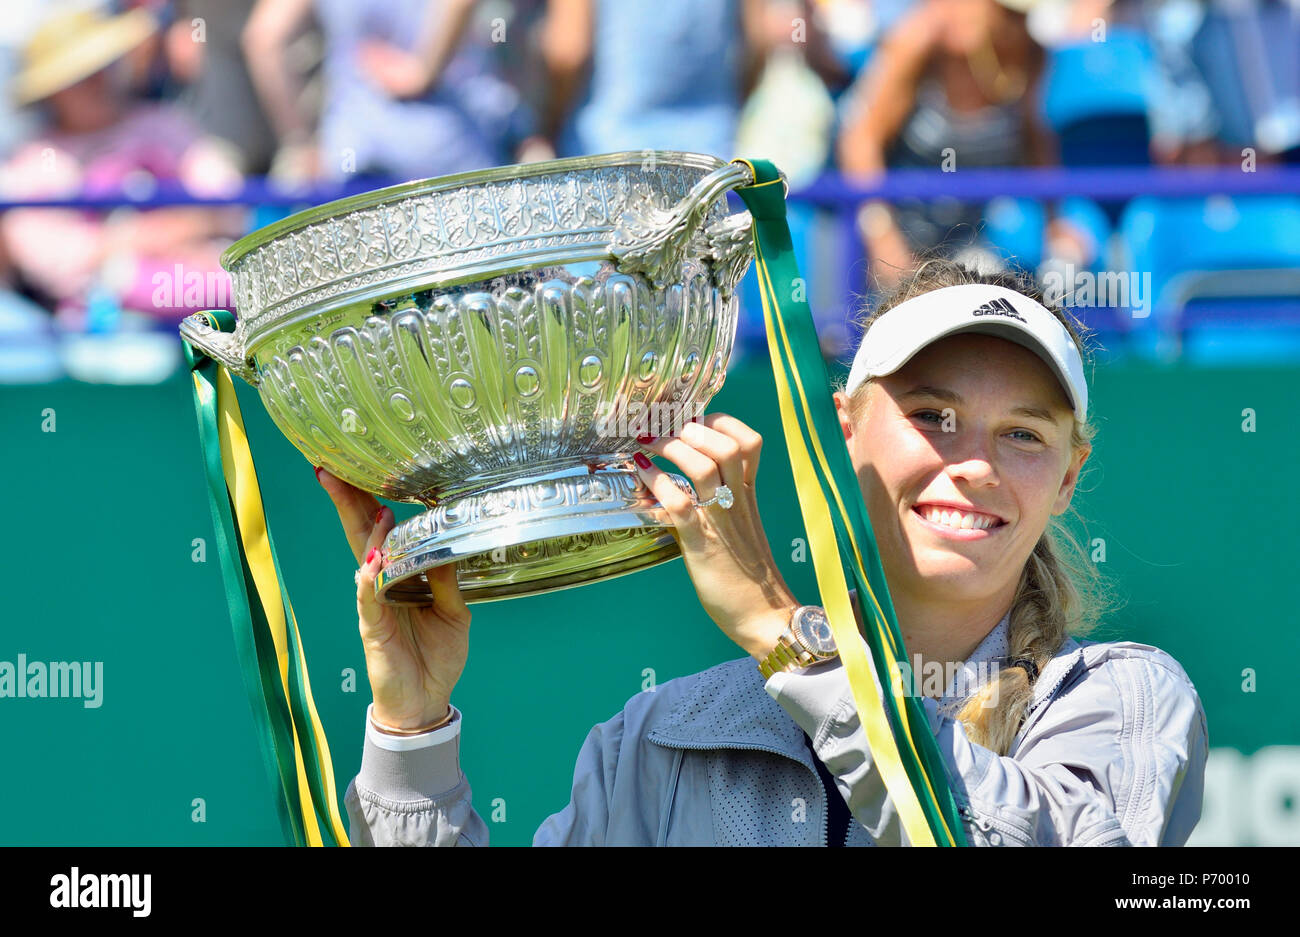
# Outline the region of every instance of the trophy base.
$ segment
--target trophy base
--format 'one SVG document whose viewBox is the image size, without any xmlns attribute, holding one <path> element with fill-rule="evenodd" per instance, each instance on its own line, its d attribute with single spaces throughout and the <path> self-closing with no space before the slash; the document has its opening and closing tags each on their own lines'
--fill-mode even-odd
<svg viewBox="0 0 1300 937">
<path fill-rule="evenodd" d="M 559 590 L 631 573 L 671 560 L 681 554 L 666 512 L 628 460 L 591 466 L 583 463 L 542 474 L 513 476 L 499 484 L 441 502 L 432 509 L 402 522 L 384 539 L 388 557 L 375 582 L 378 600 L 395 606 L 423 606 L 433 602 L 424 572 L 455 561 L 459 587 L 467 603 L 492 601 Z M 692 487 L 681 475 L 669 474 L 681 489 L 695 497 Z"/>
</svg>

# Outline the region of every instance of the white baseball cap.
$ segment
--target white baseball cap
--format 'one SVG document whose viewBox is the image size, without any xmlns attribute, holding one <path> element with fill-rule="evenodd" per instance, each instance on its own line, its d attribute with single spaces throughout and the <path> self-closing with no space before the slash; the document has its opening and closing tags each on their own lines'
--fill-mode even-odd
<svg viewBox="0 0 1300 937">
<path fill-rule="evenodd" d="M 965 284 L 928 291 L 887 311 L 870 325 L 854 358 L 845 390 L 850 395 L 868 378 L 892 374 L 926 346 L 945 336 L 970 332 L 994 335 L 1012 341 L 1036 353 L 1050 368 L 1062 386 L 1078 421 L 1086 420 L 1088 394 L 1080 351 L 1065 325 L 1041 303 L 1006 287 L 982 284 Z"/>
</svg>

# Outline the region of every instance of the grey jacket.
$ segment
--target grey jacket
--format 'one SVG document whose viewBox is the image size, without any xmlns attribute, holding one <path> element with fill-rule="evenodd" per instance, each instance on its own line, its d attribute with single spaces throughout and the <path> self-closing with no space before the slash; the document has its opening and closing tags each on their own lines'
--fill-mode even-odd
<svg viewBox="0 0 1300 937">
<path fill-rule="evenodd" d="M 845 845 L 910 845 L 866 743 L 842 664 L 837 660 L 763 680 L 751 658 L 745 656 L 632 696 L 620 713 L 591 729 L 577 757 L 570 803 L 538 828 L 533 845 L 825 845 L 828 813 L 823 785 L 805 746 L 805 732 L 853 814 Z M 1158 647 L 1125 641 L 1105 643 L 1068 638 L 1035 683 L 1027 716 L 1006 758 L 971 742 L 951 714 L 953 700 L 922 699 L 948 773 L 971 845 L 1184 845 L 1200 816 L 1209 737 L 1202 703 L 1181 665 Z M 470 785 L 459 767 L 459 729 L 435 745 L 404 751 L 385 750 L 368 729 L 360 771 L 345 792 L 352 845 L 488 845 L 488 826 L 472 806 Z M 967 662 L 968 667 L 1005 649 L 1006 617 Z"/>
</svg>

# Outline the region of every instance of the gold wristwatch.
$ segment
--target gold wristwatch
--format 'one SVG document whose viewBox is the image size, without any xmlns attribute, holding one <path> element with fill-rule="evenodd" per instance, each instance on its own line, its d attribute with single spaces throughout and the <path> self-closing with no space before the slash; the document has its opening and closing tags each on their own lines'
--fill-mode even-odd
<svg viewBox="0 0 1300 937">
<path fill-rule="evenodd" d="M 757 665 L 765 680 L 775 673 L 809 666 L 838 656 L 838 650 L 825 610 L 817 606 L 801 606 L 793 612 L 790 623 L 778 640 L 777 647 Z"/>
</svg>

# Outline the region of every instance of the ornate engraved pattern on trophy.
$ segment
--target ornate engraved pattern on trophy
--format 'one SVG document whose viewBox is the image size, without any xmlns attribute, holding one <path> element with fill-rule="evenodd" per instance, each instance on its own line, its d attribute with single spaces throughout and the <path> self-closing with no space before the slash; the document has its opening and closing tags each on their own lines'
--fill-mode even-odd
<svg viewBox="0 0 1300 937">
<path fill-rule="evenodd" d="M 633 451 L 635 434 L 623 423 L 601 417 L 660 404 L 704 406 L 722 384 L 735 330 L 737 299 L 721 300 L 706 264 L 685 260 L 678 283 L 656 290 L 641 276 L 617 273 L 606 263 L 593 276 L 561 266 L 498 277 L 459 288 L 422 292 L 376 304 L 359 322 L 318 334 L 313 323 L 274 335 L 258 354 L 262 397 L 274 422 L 314 464 L 323 464 L 353 484 L 401 501 L 481 487 L 525 468 L 570 465 L 589 457 Z"/>
<path fill-rule="evenodd" d="M 601 251 L 625 212 L 650 213 L 669 211 L 706 173 L 706 169 L 660 162 L 647 171 L 632 165 L 594 167 L 556 175 L 474 184 L 330 217 L 279 236 L 247 252 L 230 267 L 244 336 L 258 337 L 277 320 L 316 303 L 410 276 L 449 271 L 566 248 L 590 246 Z M 708 208 L 707 221 L 723 218 L 725 203 L 716 202 Z"/>
<path fill-rule="evenodd" d="M 496 574 L 507 581 L 512 568 L 526 565 L 539 564 L 549 560 L 575 561 L 584 553 L 590 553 L 600 561 L 615 562 L 620 558 L 618 548 L 620 543 L 628 545 L 627 554 L 646 550 L 647 530 L 639 528 L 622 529 L 557 536 L 507 546 L 462 557 L 458 561 L 458 575 L 465 579 L 476 578 L 489 583 Z M 406 577 L 426 569 L 429 565 L 429 556 L 421 551 L 409 558 L 392 560 L 385 568 L 385 575 L 400 589 Z M 661 535 L 671 540 L 671 533 Z"/>
<path fill-rule="evenodd" d="M 536 518 L 561 516 L 566 510 L 581 509 L 584 517 L 592 518 L 603 511 L 616 513 L 638 508 L 649 508 L 655 505 L 654 497 L 635 474 L 629 472 L 553 479 L 502 488 L 460 498 L 446 505 L 439 505 L 396 526 L 385 541 L 385 547 L 392 555 L 400 555 L 432 535 L 453 533 L 458 529 L 481 530 L 481 524 L 498 525 L 523 517 Z M 688 494 L 692 491 L 685 482 L 676 482 Z"/>
<path fill-rule="evenodd" d="M 589 567 L 613 567 L 654 553 L 675 555 L 671 533 L 640 525 L 540 537 L 471 552 L 468 545 L 503 525 L 524 524 L 536 528 L 547 520 L 581 516 L 586 524 L 598 523 L 601 513 L 626 519 L 631 511 L 649 518 L 662 512 L 652 494 L 633 473 L 612 473 L 602 476 L 562 478 L 469 495 L 406 520 L 389 533 L 384 545 L 391 558 L 384 569 L 384 579 L 395 587 L 390 600 L 401 604 L 412 598 L 411 587 L 401 582 L 430 566 L 430 546 L 436 544 L 435 553 L 458 556 L 461 580 L 476 582 L 478 590 L 508 584 L 523 567 L 540 568 L 553 562 L 581 570 L 584 555 L 589 556 Z M 672 474 L 673 481 L 688 494 L 692 491 L 687 480 Z"/>
</svg>

